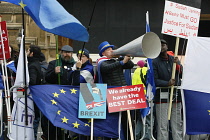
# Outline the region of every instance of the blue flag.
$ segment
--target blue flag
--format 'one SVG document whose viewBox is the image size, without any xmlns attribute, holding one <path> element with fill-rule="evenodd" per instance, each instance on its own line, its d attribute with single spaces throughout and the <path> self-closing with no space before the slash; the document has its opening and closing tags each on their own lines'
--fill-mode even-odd
<svg viewBox="0 0 210 140">
<path fill-rule="evenodd" d="M 16 73 L 17 70 L 14 64 L 14 61 L 11 61 L 5 65 L 12 70 L 12 71 Z"/>
<path fill-rule="evenodd" d="M 147 100 L 151 101 L 154 97 L 156 89 L 154 79 L 154 75 L 152 63 L 152 59 L 148 58 L 147 59 L 147 65 L 148 69 L 147 74 L 146 89 L 147 95 Z M 144 117 L 149 113 L 150 109 L 150 105 L 148 103 L 148 107 L 144 109 L 141 109 L 142 118 L 143 117 Z M 150 32 L 149 20 L 149 16 L 147 11 L 146 16 L 146 32 Z"/>
<path fill-rule="evenodd" d="M 75 40 L 87 42 L 89 39 L 89 35 L 85 27 L 73 16 L 66 11 L 57 1 L 58 0 L 1 0 L 4 1 L 9 2 L 17 5 L 21 5 L 24 9 L 41 29 L 54 34 L 58 35 Z"/>
<path fill-rule="evenodd" d="M 182 87 L 180 88 L 184 89 L 183 109 L 183 113 L 185 116 L 183 117 L 184 123 L 184 125 L 186 120 L 186 133 L 190 135 L 205 134 L 210 134 L 210 126 L 209 128 L 210 120 L 210 79 L 210 75 L 209 71 L 210 61 L 209 62 L 210 54 L 210 48 L 209 46 L 210 42 L 210 38 L 208 37 L 192 37 L 188 39 L 188 40 L 185 57 L 185 62 L 184 60 L 185 65 L 183 71 L 182 83 Z M 199 64 L 199 70 L 198 67 L 198 62 Z"/>
<path fill-rule="evenodd" d="M 3 81 L 1 71 L 0 74 L 0 89 L 4 89 Z"/>
<path fill-rule="evenodd" d="M 72 131 L 79 134 L 86 135 L 90 135 L 90 129 L 91 124 L 90 119 L 80 119 L 78 118 L 79 96 L 79 87 L 75 86 L 59 85 L 37 85 L 33 86 L 30 86 L 30 91 L 36 104 L 45 116 L 51 121 L 53 125 Z M 117 138 L 118 136 L 118 129 L 119 113 L 110 113 L 112 114 L 107 113 L 107 119 L 94 119 L 94 136 L 108 137 L 113 138 Z M 96 112 L 92 112 L 90 113 L 94 113 Z"/>
<path fill-rule="evenodd" d="M 210 94 L 208 93 L 201 92 L 190 90 L 184 90 L 185 105 L 186 111 L 186 133 L 190 135 L 205 134 L 210 134 L 210 129 L 209 125 L 210 119 L 209 114 L 210 116 Z"/>
</svg>

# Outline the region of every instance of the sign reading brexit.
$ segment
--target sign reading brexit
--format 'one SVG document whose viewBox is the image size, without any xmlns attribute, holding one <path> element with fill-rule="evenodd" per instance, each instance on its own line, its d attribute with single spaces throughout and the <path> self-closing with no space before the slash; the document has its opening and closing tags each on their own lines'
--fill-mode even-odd
<svg viewBox="0 0 210 140">
<path fill-rule="evenodd" d="M 114 112 L 116 112 L 128 110 L 133 110 L 135 109 L 146 108 L 147 106 L 144 91 L 143 85 L 141 84 L 139 85 L 126 86 L 122 87 L 112 88 L 107 89 L 107 97 L 108 107 L 109 113 Z"/>
<path fill-rule="evenodd" d="M 182 38 L 186 38 L 194 36 L 196 37 L 198 32 L 199 23 L 200 15 L 200 9 L 195 8 L 177 3 L 169 1 L 165 1 L 165 6 L 163 20 L 162 29 L 162 33 L 165 34 L 174 36 Z"/>
<path fill-rule="evenodd" d="M 107 84 L 96 84 L 84 83 L 80 83 L 80 91 L 79 102 L 79 106 L 78 117 L 81 118 L 87 118 L 102 119 L 106 119 L 106 96 Z"/>
<path fill-rule="evenodd" d="M 0 27 L 1 25 L 0 32 L 0 59 L 4 59 L 3 54 L 3 50 L 2 49 L 4 45 L 4 49 L 5 57 L 6 59 L 10 58 L 9 46 L 8 39 L 8 35 L 6 26 L 6 22 L 4 21 L 2 22 L 0 22 Z"/>
</svg>

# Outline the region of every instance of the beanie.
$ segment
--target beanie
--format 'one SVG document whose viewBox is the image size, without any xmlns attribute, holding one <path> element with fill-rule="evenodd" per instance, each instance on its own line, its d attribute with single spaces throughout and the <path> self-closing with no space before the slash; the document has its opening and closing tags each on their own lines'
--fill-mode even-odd
<svg viewBox="0 0 210 140">
<path fill-rule="evenodd" d="M 144 68 L 145 61 L 143 60 L 141 60 L 137 62 L 137 65 L 142 68 L 143 66 Z"/>
<path fill-rule="evenodd" d="M 82 49 L 80 49 L 77 53 L 77 58 L 79 54 L 80 54 L 84 54 L 88 59 L 89 57 L 89 51 L 88 50 L 84 48 L 83 51 L 83 53 L 82 53 Z"/>
</svg>

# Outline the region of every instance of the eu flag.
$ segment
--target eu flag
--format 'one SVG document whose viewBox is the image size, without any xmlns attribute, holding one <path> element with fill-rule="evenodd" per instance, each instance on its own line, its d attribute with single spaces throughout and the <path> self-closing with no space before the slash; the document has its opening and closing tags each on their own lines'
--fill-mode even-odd
<svg viewBox="0 0 210 140">
<path fill-rule="evenodd" d="M 186 111 L 186 120 L 185 117 L 183 117 L 186 122 L 186 133 L 191 135 L 202 134 L 210 134 L 210 126 L 209 128 L 210 120 L 210 79 L 209 81 L 210 77 L 209 69 L 210 63 L 209 59 L 210 53 L 210 48 L 209 46 L 210 42 L 210 38 L 208 37 L 190 37 L 188 40 L 186 52 L 183 72 L 182 85 L 182 89 L 184 89 L 184 99 L 183 110 Z M 199 64 L 199 70 L 198 67 L 198 62 Z M 185 115 L 185 111 L 184 114 Z"/>
<path fill-rule="evenodd" d="M 79 134 L 86 135 L 90 135 L 90 128 L 91 124 L 90 119 L 79 119 L 78 116 L 79 94 L 79 87 L 75 86 L 63 85 L 36 85 L 34 86 L 30 86 L 30 91 L 36 104 L 45 116 L 51 121 L 54 126 L 60 127 L 74 132 Z M 95 119 L 94 122 L 94 136 L 108 137 L 113 138 L 117 138 L 118 136 L 118 129 L 119 113 L 113 113 L 111 114 L 107 113 L 107 119 L 103 120 Z"/>
<path fill-rule="evenodd" d="M 190 135 L 205 134 L 209 134 L 210 132 L 209 121 L 210 123 L 210 94 L 208 93 L 201 92 L 190 90 L 184 90 L 184 94 L 186 111 L 186 133 Z"/>
<path fill-rule="evenodd" d="M 24 9 L 31 17 L 34 21 L 41 29 L 54 34 L 58 35 L 75 40 L 87 42 L 89 39 L 89 35 L 85 27 L 73 16 L 66 11 L 57 1 L 58 0 L 1 0 L 18 5 L 21 5 Z"/>
</svg>

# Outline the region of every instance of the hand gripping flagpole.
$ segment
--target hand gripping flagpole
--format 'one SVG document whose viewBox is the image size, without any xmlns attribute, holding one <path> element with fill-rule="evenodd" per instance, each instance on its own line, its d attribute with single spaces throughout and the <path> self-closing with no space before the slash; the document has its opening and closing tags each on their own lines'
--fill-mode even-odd
<svg viewBox="0 0 210 140">
<path fill-rule="evenodd" d="M 171 116 L 172 102 L 174 89 L 174 85 L 171 86 L 170 99 L 168 111 L 168 120 L 170 120 Z M 178 53 L 179 43 L 180 38 L 178 37 L 176 37 L 176 42 L 175 49 L 174 58 L 176 58 Z M 176 62 L 173 63 L 172 75 L 171 79 L 175 79 L 176 66 Z"/>
</svg>

